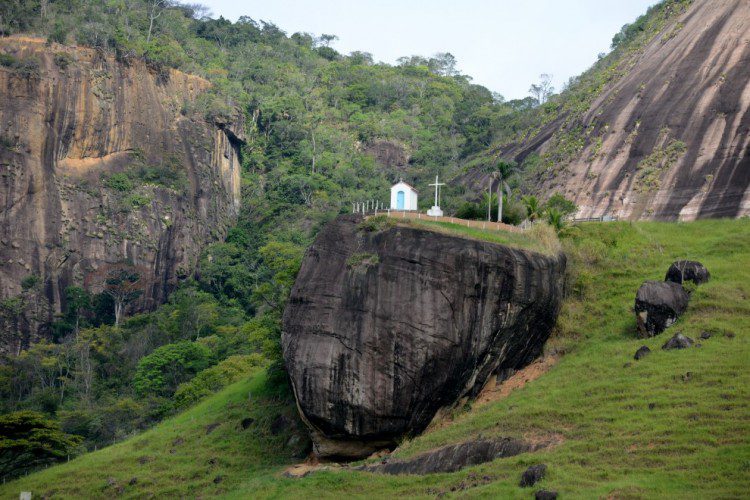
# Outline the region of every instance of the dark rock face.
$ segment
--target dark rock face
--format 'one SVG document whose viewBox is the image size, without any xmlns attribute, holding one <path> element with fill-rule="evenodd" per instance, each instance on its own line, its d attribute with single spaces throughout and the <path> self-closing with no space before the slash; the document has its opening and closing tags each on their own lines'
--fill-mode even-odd
<svg viewBox="0 0 750 500">
<path fill-rule="evenodd" d="M 565 256 L 552 257 L 409 227 L 395 227 L 379 232 L 367 232 L 357 227 L 362 218 L 345 215 L 327 225 L 307 252 L 284 315 L 282 342 L 284 357 L 302 417 L 310 428 L 318 455 L 346 458 L 361 458 L 380 448 L 393 447 L 402 435 L 423 431 L 439 408 L 452 405 L 461 397 L 476 395 L 491 374 L 500 369 L 522 367 L 538 356 L 556 318 L 561 303 Z"/>
<path fill-rule="evenodd" d="M 681 260 L 673 263 L 668 270 L 665 279 L 667 281 L 681 284 L 685 281 L 690 281 L 698 285 L 709 281 L 710 277 L 710 274 L 707 268 L 701 263 L 696 261 Z"/>
<path fill-rule="evenodd" d="M 127 261 L 152 285 L 131 306 L 131 312 L 148 309 L 163 301 L 179 282 L 192 274 L 204 246 L 223 237 L 239 211 L 240 193 L 239 149 L 243 123 L 207 123 L 201 115 L 179 112 L 192 107 L 195 100 L 211 86 L 205 79 L 170 70 L 157 74 L 138 60 L 126 65 L 96 50 L 45 45 L 45 40 L 6 38 L 0 39 L 0 51 L 21 60 L 34 59 L 40 62 L 40 78 L 22 78 L 9 68 L 0 67 L 0 277 L 0 300 L 20 296 L 31 309 L 9 324 L 0 316 L 0 353 L 17 353 L 45 336 L 44 325 L 65 308 L 65 287 L 82 286 L 99 293 L 102 284 L 89 280 L 101 268 Z M 145 182 L 139 170 L 144 165 L 172 176 L 174 183 Z M 26 298 L 20 282 L 29 275 L 39 276 L 41 284 L 35 296 Z M 65 53 L 74 61 L 63 70 L 54 62 L 57 53 Z M 114 175 L 130 176 L 132 186 L 111 183 Z"/>
<path fill-rule="evenodd" d="M 636 352 L 634 356 L 635 361 L 636 360 L 640 360 L 651 352 L 649 348 L 646 346 L 641 346 Z"/>
<path fill-rule="evenodd" d="M 361 470 L 372 472 L 395 475 L 404 474 L 423 474 L 447 472 L 455 472 L 465 467 L 493 461 L 498 458 L 510 457 L 526 452 L 532 451 L 536 448 L 525 442 L 510 438 L 503 438 L 495 440 L 478 440 L 445 447 L 420 455 L 410 460 L 396 461 L 390 461 L 382 464 L 363 466 Z"/>
<path fill-rule="evenodd" d="M 671 282 L 647 281 L 638 289 L 635 302 L 635 310 L 639 337 L 651 337 L 660 333 L 673 324 L 680 315 L 684 313 L 687 308 L 689 297 L 681 285 Z"/>
<path fill-rule="evenodd" d="M 661 348 L 666 350 L 675 349 L 684 349 L 693 346 L 694 341 L 691 338 L 687 337 L 680 333 L 677 333 L 665 343 Z"/>
<path fill-rule="evenodd" d="M 530 466 L 522 475 L 521 480 L 519 484 L 522 487 L 527 487 L 532 486 L 542 479 L 543 479 L 546 473 L 547 466 L 544 464 L 537 464 L 539 465 Z"/>
</svg>

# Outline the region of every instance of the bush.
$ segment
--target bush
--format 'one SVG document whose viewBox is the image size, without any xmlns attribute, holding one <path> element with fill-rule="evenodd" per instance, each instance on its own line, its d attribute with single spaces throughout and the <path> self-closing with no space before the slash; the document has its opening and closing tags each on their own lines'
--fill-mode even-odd
<svg viewBox="0 0 750 500">
<path fill-rule="evenodd" d="M 10 54 L 0 53 L 0 66 L 11 68 L 15 67 L 18 61 L 14 56 Z"/>
<path fill-rule="evenodd" d="M 141 395 L 152 394 L 170 397 L 180 384 L 188 380 L 211 364 L 211 354 L 208 348 L 200 344 L 188 341 L 184 341 L 172 344 L 168 344 L 157 349 L 152 353 L 141 359 L 138 365 L 134 379 L 134 387 L 137 393 Z"/>
<path fill-rule="evenodd" d="M 73 61 L 73 57 L 69 54 L 65 52 L 59 52 L 55 54 L 55 55 L 53 60 L 57 67 L 63 70 L 67 69 Z"/>
<path fill-rule="evenodd" d="M 147 196 L 135 193 L 128 197 L 127 202 L 130 205 L 134 208 L 138 208 L 146 206 L 151 203 L 151 199 Z"/>
<path fill-rule="evenodd" d="M 205 369 L 191 380 L 180 385 L 174 393 L 174 409 L 182 409 L 210 395 L 250 374 L 256 369 L 265 365 L 267 361 L 259 354 L 251 354 L 249 355 L 234 355 L 224 360 L 215 366 Z"/>
<path fill-rule="evenodd" d="M 12 69 L 15 74 L 23 78 L 32 79 L 32 78 L 37 79 L 41 77 L 41 69 L 39 61 L 33 58 L 23 59 L 19 59 L 10 54 L 0 53 L 0 66 Z"/>
<path fill-rule="evenodd" d="M 393 227 L 396 225 L 396 220 L 385 215 L 379 215 L 368 218 L 359 224 L 359 229 L 368 232 L 377 232 L 386 230 Z"/>
<path fill-rule="evenodd" d="M 455 216 L 461 219 L 472 220 L 480 220 L 486 218 L 486 210 L 482 210 L 478 203 L 464 202 L 458 209 Z"/>
<path fill-rule="evenodd" d="M 33 59 L 26 59 L 21 61 L 16 65 L 15 70 L 16 74 L 22 78 L 31 79 L 37 79 L 41 77 L 41 73 L 40 64 L 37 60 Z"/>
<path fill-rule="evenodd" d="M 134 188 L 133 183 L 127 174 L 122 172 L 120 173 L 116 173 L 111 175 L 104 181 L 104 185 L 109 188 L 117 191 L 124 192 L 130 191 Z"/>
<path fill-rule="evenodd" d="M 556 193 L 551 197 L 550 197 L 546 204 L 547 210 L 551 210 L 552 209 L 558 211 L 563 217 L 576 212 L 578 208 L 575 203 L 567 199 L 560 193 Z"/>
</svg>

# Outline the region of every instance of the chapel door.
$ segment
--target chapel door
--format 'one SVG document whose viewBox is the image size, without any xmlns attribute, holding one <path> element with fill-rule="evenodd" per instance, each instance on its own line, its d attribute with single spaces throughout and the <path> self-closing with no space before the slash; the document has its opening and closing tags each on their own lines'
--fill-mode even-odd
<svg viewBox="0 0 750 500">
<path fill-rule="evenodd" d="M 400 210 L 404 210 L 405 208 L 405 195 L 404 191 L 398 191 L 397 194 L 397 209 Z"/>
</svg>

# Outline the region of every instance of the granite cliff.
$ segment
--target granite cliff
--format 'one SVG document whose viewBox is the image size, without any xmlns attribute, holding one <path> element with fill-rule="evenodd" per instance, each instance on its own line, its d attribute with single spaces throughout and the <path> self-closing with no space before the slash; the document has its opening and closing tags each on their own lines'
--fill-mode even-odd
<svg viewBox="0 0 750 500">
<path fill-rule="evenodd" d="M 203 246 L 222 237 L 240 209 L 240 173 L 239 152 L 243 125 L 240 119 L 209 123 L 192 109 L 199 96 L 211 86 L 206 80 L 172 70 L 149 67 L 141 61 L 120 62 L 96 50 L 45 44 L 41 39 L 13 37 L 0 40 L 3 63 L 0 69 L 0 300 L 26 295 L 21 282 L 29 275 L 39 277 L 39 296 L 32 300 L 46 303 L 33 314 L 19 314 L 14 325 L 0 324 L 0 351 L 17 352 L 47 334 L 44 325 L 65 307 L 65 287 L 82 284 L 96 292 L 104 285 L 97 272 L 122 262 L 137 269 L 148 283 L 145 293 L 129 306 L 134 310 L 144 310 L 162 301 L 179 280 L 191 275 Z M 17 328 L 22 336 L 10 333 Z"/>
<path fill-rule="evenodd" d="M 740 217 L 750 214 L 750 3 L 746 0 L 667 0 L 642 23 L 651 38 L 637 41 L 604 59 L 581 79 L 586 83 L 547 105 L 540 124 L 521 140 L 495 149 L 492 155 L 522 163 L 535 154 L 541 159 L 528 173 L 527 189 L 544 197 L 559 191 L 579 205 L 579 217 L 598 217 L 606 214 L 629 219 L 689 220 L 711 217 Z M 477 169 L 461 179 L 475 190 L 488 183 L 488 174 Z"/>
<path fill-rule="evenodd" d="M 563 255 L 549 256 L 411 227 L 397 226 L 375 231 L 364 229 L 358 216 L 342 216 L 325 227 L 306 254 L 284 315 L 282 342 L 284 357 L 302 418 L 310 428 L 316 452 L 322 456 L 360 458 L 379 448 L 392 447 L 404 436 L 424 431 L 439 409 L 452 405 L 462 398 L 475 396 L 492 374 L 505 368 L 520 368 L 538 356 L 555 322 L 562 298 L 562 283 L 566 260 Z"/>
</svg>

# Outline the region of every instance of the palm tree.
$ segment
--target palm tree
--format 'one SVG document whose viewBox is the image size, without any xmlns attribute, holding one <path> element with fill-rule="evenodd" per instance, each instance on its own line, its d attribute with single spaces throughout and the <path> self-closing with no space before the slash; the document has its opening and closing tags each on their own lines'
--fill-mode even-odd
<svg viewBox="0 0 750 500">
<path fill-rule="evenodd" d="M 484 197 L 492 197 L 491 192 L 496 179 L 497 181 L 497 194 L 498 204 L 497 221 L 502 222 L 503 189 L 505 191 L 507 196 L 510 197 L 510 188 L 506 180 L 513 172 L 518 167 L 515 163 L 502 160 L 495 166 L 489 167 L 488 170 L 490 174 L 488 194 Z M 491 222 L 491 204 L 488 203 L 487 220 Z"/>
<path fill-rule="evenodd" d="M 505 179 L 509 178 L 512 173 L 516 170 L 517 166 L 515 162 L 500 161 L 497 167 L 496 173 L 499 177 L 499 181 L 497 189 L 498 197 L 498 212 L 497 221 L 502 223 L 503 193 L 503 189 L 510 199 L 510 187 Z"/>
<path fill-rule="evenodd" d="M 561 232 L 565 225 L 565 222 L 563 214 L 561 211 L 555 208 L 548 208 L 546 212 L 546 218 L 548 223 L 559 233 Z"/>
<path fill-rule="evenodd" d="M 541 207 L 539 202 L 537 198 L 532 195 L 527 196 L 523 197 L 523 202 L 526 208 L 527 212 L 528 219 L 533 222 L 540 217 L 541 213 Z"/>
</svg>

